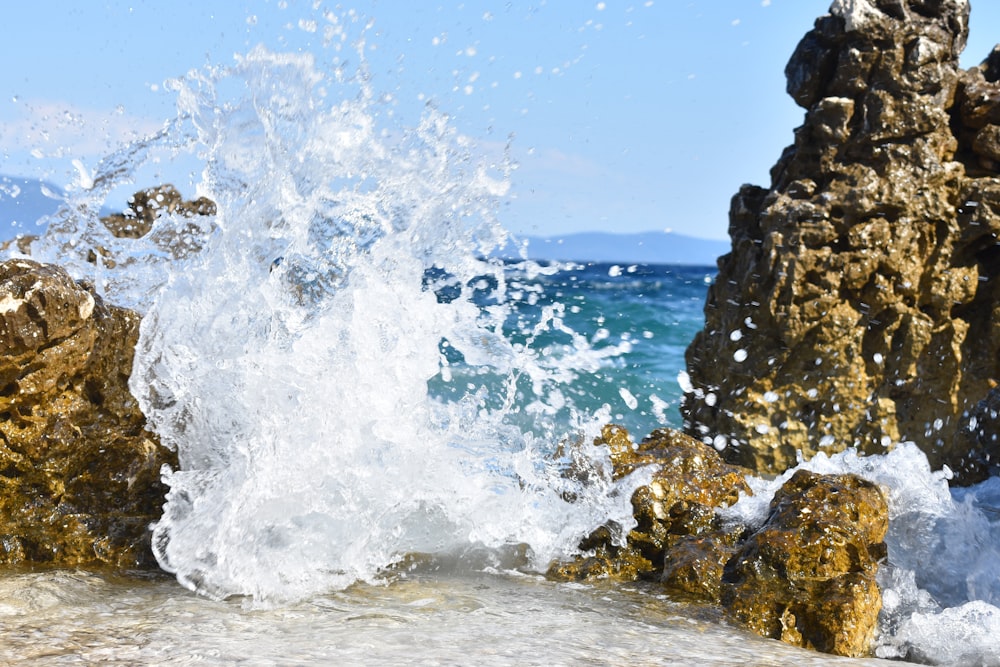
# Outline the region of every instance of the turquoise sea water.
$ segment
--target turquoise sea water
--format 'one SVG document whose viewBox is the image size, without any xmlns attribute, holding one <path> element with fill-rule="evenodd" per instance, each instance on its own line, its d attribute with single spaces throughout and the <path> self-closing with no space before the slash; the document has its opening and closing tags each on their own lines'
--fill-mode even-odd
<svg viewBox="0 0 1000 667">
<path fill-rule="evenodd" d="M 680 427 L 679 404 L 682 392 L 677 380 L 678 373 L 685 368 L 684 355 L 686 347 L 704 323 L 703 310 L 707 289 L 716 272 L 715 267 L 583 262 L 543 262 L 541 272 L 530 272 L 509 263 L 506 274 L 511 311 L 505 322 L 505 334 L 516 343 L 527 343 L 558 360 L 577 353 L 576 340 L 581 337 L 589 346 L 590 357 L 573 366 L 579 377 L 560 388 L 566 399 L 565 413 L 572 411 L 605 415 L 607 419 L 625 426 L 639 439 L 660 426 Z M 561 325 L 532 335 L 537 324 L 547 318 L 558 318 Z M 439 390 L 444 398 L 463 390 L 459 382 Z M 480 305 L 488 305 L 488 299 L 479 299 Z"/>
</svg>

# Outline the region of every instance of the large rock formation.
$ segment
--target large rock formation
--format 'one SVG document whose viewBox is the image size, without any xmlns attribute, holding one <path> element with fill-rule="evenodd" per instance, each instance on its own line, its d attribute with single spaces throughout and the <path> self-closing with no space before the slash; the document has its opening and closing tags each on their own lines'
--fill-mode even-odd
<svg viewBox="0 0 1000 667">
<path fill-rule="evenodd" d="M 966 426 L 968 410 L 987 395 L 1000 373 L 1000 173 L 1000 52 L 995 51 L 982 66 L 963 73 L 956 62 L 967 38 L 967 0 L 838 0 L 799 44 L 786 69 L 789 94 L 808 111 L 794 141 L 772 170 L 770 189 L 745 185 L 733 199 L 730 216 L 731 253 L 719 259 L 719 273 L 705 304 L 706 324 L 686 352 L 691 386 L 682 405 L 686 431 L 723 451 L 725 459 L 762 471 L 782 471 L 795 463 L 798 453 L 835 452 L 852 446 L 874 454 L 903 439 L 918 442 L 935 468 L 950 465 L 962 482 L 981 479 L 983 468 L 962 465 L 970 458 L 955 437 Z"/>
<path fill-rule="evenodd" d="M 127 386 L 138 334 L 139 316 L 131 311 L 108 305 L 87 285 L 77 284 L 61 268 L 21 259 L 0 263 L 0 565 L 45 564 L 64 566 L 109 566 L 121 569 L 156 566 L 149 545 L 149 524 L 159 517 L 166 490 L 160 481 L 160 468 L 165 462 L 176 467 L 176 456 L 158 444 L 157 438 L 145 429 L 145 420 Z"/>
<path fill-rule="evenodd" d="M 631 498 L 636 525 L 621 541 L 612 526 L 597 530 L 579 545 L 587 554 L 572 562 L 554 565 L 548 574 L 554 578 L 577 580 L 599 579 L 659 581 L 674 593 L 699 601 L 722 605 L 734 620 L 759 634 L 800 646 L 840 655 L 859 656 L 870 652 L 882 599 L 875 578 L 879 560 L 885 556 L 884 539 L 888 525 L 888 506 L 878 487 L 853 475 L 820 475 L 800 470 L 774 495 L 766 521 L 757 530 L 723 521 L 716 510 L 735 503 L 741 493 L 750 494 L 742 469 L 723 462 L 715 450 L 677 431 L 661 428 L 636 445 L 624 428 L 607 425 L 597 443 L 610 447 L 614 478 L 621 478 L 641 466 L 656 465 L 651 483 L 638 488 Z"/>
</svg>

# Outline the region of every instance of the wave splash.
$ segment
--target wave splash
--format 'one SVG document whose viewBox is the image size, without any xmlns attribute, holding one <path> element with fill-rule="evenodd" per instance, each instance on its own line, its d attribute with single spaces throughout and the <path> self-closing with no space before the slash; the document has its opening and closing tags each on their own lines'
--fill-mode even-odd
<svg viewBox="0 0 1000 667">
<path fill-rule="evenodd" d="M 428 105 L 416 127 L 401 127 L 370 86 L 363 67 L 349 77 L 341 67 L 325 73 L 310 54 L 276 54 L 259 46 L 229 67 L 202 70 L 170 83 L 178 98 L 178 117 L 161 133 L 104 160 L 74 207 L 52 222 L 37 251 L 94 278 L 107 296 L 145 312 L 130 386 L 152 428 L 179 455 L 180 469 L 164 473 L 170 488 L 163 516 L 154 527 L 154 550 L 159 563 L 187 587 L 213 597 L 248 596 L 253 605 L 287 601 L 377 578 L 412 554 L 520 553 L 526 567 L 545 568 L 552 559 L 572 554 L 580 538 L 610 519 L 627 529 L 633 524 L 629 499 L 643 475 L 612 483 L 607 451 L 588 444 L 606 415 L 580 416 L 558 386 L 575 379 L 574 367 L 599 365 L 613 350 L 597 350 L 563 324 L 558 308 L 544 308 L 531 319 L 511 311 L 505 266 L 487 257 L 508 238 L 495 216 L 507 191 L 511 162 L 505 155 L 483 160 L 447 116 Z M 95 219 L 105 194 L 129 179 L 139 163 L 158 151 L 194 153 L 206 165 L 197 192 L 217 202 L 217 215 L 201 220 L 163 214 L 143 239 L 115 239 Z M 545 269 L 526 261 L 520 268 L 529 275 Z"/>
</svg>

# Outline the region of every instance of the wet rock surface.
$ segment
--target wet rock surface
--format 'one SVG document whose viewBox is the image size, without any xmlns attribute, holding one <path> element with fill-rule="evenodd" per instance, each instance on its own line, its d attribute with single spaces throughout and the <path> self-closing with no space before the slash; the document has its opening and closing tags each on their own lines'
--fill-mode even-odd
<svg viewBox="0 0 1000 667">
<path fill-rule="evenodd" d="M 875 578 L 879 561 L 887 555 L 884 540 L 888 526 L 888 507 L 882 492 L 873 484 L 852 475 L 818 475 L 801 469 L 775 494 L 766 523 L 739 545 L 736 555 L 727 562 L 722 578 L 721 603 L 735 619 L 762 636 L 780 639 L 791 644 L 844 656 L 862 656 L 870 653 L 882 600 Z"/>
<path fill-rule="evenodd" d="M 215 203 L 206 197 L 200 197 L 190 201 L 184 200 L 182 195 L 173 185 L 165 184 L 138 191 L 130 198 L 128 207 L 122 214 L 114 214 L 101 218 L 102 223 L 118 238 L 140 238 L 150 232 L 157 218 L 166 214 L 175 214 L 188 218 L 196 216 L 214 216 L 217 211 Z"/>
<path fill-rule="evenodd" d="M 159 517 L 166 489 L 160 481 L 160 469 L 164 462 L 176 467 L 176 456 L 158 444 L 157 438 L 145 429 L 145 420 L 127 386 L 139 329 L 139 314 L 104 303 L 90 287 L 74 282 L 62 268 L 17 258 L 0 264 L 0 563 L 7 565 L 108 566 L 120 569 L 156 566 L 149 545 L 148 525 Z"/>
<path fill-rule="evenodd" d="M 624 428 L 608 425 L 596 443 L 609 446 L 615 478 L 621 478 L 644 465 L 658 466 L 650 483 L 637 489 L 631 498 L 637 526 L 616 542 L 614 526 L 599 528 L 579 545 L 588 555 L 550 568 L 550 577 L 573 580 L 607 579 L 657 581 L 674 595 L 723 607 L 733 620 L 759 634 L 802 647 L 845 656 L 863 656 L 870 652 L 882 598 L 875 579 L 879 561 L 885 557 L 884 539 L 888 526 L 888 506 L 879 487 L 852 475 L 820 475 L 800 470 L 776 493 L 763 526 L 755 528 L 727 521 L 715 510 L 735 504 L 741 494 L 751 494 L 744 475 L 749 471 L 725 463 L 714 449 L 677 431 L 661 428 L 636 445 Z"/>
<path fill-rule="evenodd" d="M 773 169 L 770 188 L 744 185 L 732 201 L 730 220 L 731 252 L 719 259 L 719 274 L 706 299 L 706 324 L 686 352 L 691 387 L 681 406 L 687 433 L 722 450 L 726 460 L 763 472 L 780 472 L 795 464 L 797 456 L 854 448 L 877 454 L 900 440 L 914 440 L 937 468 L 949 465 L 961 484 L 982 480 L 982 467 L 966 466 L 967 456 L 956 436 L 967 426 L 967 412 L 988 394 L 1000 373 L 1000 244 L 1000 142 L 1000 51 L 995 50 L 981 66 L 963 72 L 956 63 L 967 34 L 968 4 L 961 0 L 880 2 L 836 3 L 801 41 L 786 69 L 789 94 L 806 110 L 805 121 Z"/>
<path fill-rule="evenodd" d="M 185 200 L 181 194 L 173 185 L 166 184 L 139 190 L 131 196 L 126 211 L 100 218 L 101 223 L 118 239 L 135 239 L 146 238 L 154 246 L 174 259 L 181 259 L 201 250 L 207 236 L 213 228 L 217 207 L 213 201 L 205 197 L 199 197 L 193 200 Z M 129 258 L 120 256 L 115 250 L 104 245 L 98 245 L 89 253 L 88 262 L 97 263 L 99 256 L 101 264 L 110 268 L 117 266 L 120 262 L 130 262 Z M 169 224 L 157 223 L 162 216 L 174 216 Z"/>
<path fill-rule="evenodd" d="M 625 536 L 624 544 L 615 544 L 615 527 L 603 527 L 584 541 L 580 548 L 594 555 L 554 567 L 550 575 L 563 579 L 582 579 L 604 577 L 626 580 L 645 579 L 657 581 L 662 575 L 669 549 L 686 538 L 711 535 L 722 544 L 729 540 L 715 514 L 715 508 L 735 503 L 741 492 L 750 493 L 742 470 L 723 462 L 714 450 L 673 429 L 658 429 L 639 443 L 634 443 L 626 430 L 620 426 L 608 425 L 595 443 L 609 446 L 615 479 L 625 476 L 642 466 L 653 465 L 658 467 L 650 483 L 637 489 L 631 499 L 636 526 Z M 695 575 L 686 571 L 675 576 L 691 579 L 689 586 L 696 595 L 702 587 L 712 588 L 712 581 L 694 581 Z"/>
</svg>

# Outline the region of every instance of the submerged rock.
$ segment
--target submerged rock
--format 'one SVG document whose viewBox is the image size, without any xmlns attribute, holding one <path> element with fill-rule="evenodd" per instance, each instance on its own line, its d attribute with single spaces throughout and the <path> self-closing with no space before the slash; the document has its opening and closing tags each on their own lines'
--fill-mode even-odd
<svg viewBox="0 0 1000 667">
<path fill-rule="evenodd" d="M 838 2 L 799 43 L 786 69 L 788 92 L 806 110 L 805 121 L 772 171 L 769 189 L 745 185 L 733 199 L 730 215 L 731 252 L 719 259 L 719 274 L 706 299 L 706 325 L 686 351 L 691 387 L 682 404 L 686 432 L 721 448 L 726 459 L 761 472 L 780 472 L 795 464 L 798 456 L 854 448 L 878 454 L 897 441 L 915 440 L 936 469 L 948 464 L 962 483 L 982 479 L 982 469 L 965 467 L 966 453 L 955 437 L 965 426 L 964 413 L 986 396 L 1000 374 L 1000 149 L 1000 52 L 995 50 L 982 66 L 962 73 L 957 58 L 965 44 L 969 6 L 965 0 Z"/>
<path fill-rule="evenodd" d="M 766 523 L 741 544 L 736 555 L 726 564 L 722 582 L 721 603 L 735 619 L 762 636 L 780 639 L 791 644 L 844 656 L 862 656 L 870 653 L 882 600 L 875 578 L 879 561 L 886 556 L 884 540 L 888 526 L 887 502 L 876 485 L 852 475 L 819 475 L 800 469 L 774 496 Z"/>
<path fill-rule="evenodd" d="M 63 566 L 110 566 L 121 569 L 156 566 L 149 545 L 148 525 L 159 517 L 166 489 L 160 481 L 160 469 L 164 462 L 176 466 L 176 456 L 158 444 L 156 437 L 145 429 L 145 420 L 127 386 L 141 318 L 135 312 L 105 304 L 90 286 L 74 282 L 62 268 L 17 258 L 0 264 L 0 564 L 47 564 Z"/>
</svg>

